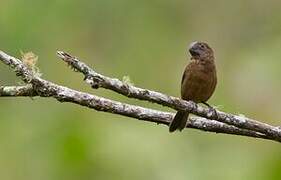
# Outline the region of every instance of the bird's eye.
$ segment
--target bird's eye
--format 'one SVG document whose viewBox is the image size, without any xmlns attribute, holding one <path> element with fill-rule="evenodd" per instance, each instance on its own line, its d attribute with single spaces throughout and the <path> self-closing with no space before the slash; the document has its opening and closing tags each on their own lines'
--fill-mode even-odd
<svg viewBox="0 0 281 180">
<path fill-rule="evenodd" d="M 200 44 L 200 48 L 203 48 L 206 47 L 202 44 Z"/>
</svg>

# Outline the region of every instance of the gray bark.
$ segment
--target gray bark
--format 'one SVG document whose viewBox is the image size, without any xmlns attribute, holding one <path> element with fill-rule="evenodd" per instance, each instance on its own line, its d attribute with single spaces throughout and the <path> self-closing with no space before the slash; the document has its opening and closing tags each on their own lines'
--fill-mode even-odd
<svg viewBox="0 0 281 180">
<path fill-rule="evenodd" d="M 184 110 L 201 117 L 191 117 L 187 125 L 187 128 L 193 128 L 211 132 L 231 134 L 268 139 L 281 142 L 281 130 L 277 127 L 273 126 L 244 117 L 234 115 L 216 110 L 216 111 L 198 105 L 190 101 L 185 101 L 175 97 L 170 96 L 157 92 L 145 89 L 139 88 L 114 78 L 110 78 L 97 73 L 91 68 L 77 58 L 62 51 L 58 52 L 58 56 L 70 65 L 74 69 L 84 74 L 86 82 L 90 84 L 94 88 L 98 88 L 100 87 L 112 90 L 125 96 L 155 103 L 170 107 L 176 110 Z M 22 61 L 5 53 L 0 50 L 0 60 L 7 65 L 14 69 L 16 73 L 27 85 L 25 86 L 0 86 L 0 96 L 29 96 L 52 97 L 61 102 L 69 102 L 73 103 L 100 111 L 108 112 L 130 117 L 141 120 L 148 121 L 168 125 L 173 118 L 174 114 L 123 103 L 100 97 L 79 91 L 74 90 L 67 87 L 61 86 L 36 76 Z"/>
</svg>

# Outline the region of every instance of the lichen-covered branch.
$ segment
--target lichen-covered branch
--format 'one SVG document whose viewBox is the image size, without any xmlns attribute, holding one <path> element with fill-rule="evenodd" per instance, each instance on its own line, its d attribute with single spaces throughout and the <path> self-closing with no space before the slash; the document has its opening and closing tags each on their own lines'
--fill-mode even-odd
<svg viewBox="0 0 281 180">
<path fill-rule="evenodd" d="M 103 88 L 109 89 L 126 96 L 129 97 L 152 102 L 173 108 L 177 110 L 182 110 L 187 111 L 196 115 L 221 122 L 241 128 L 250 130 L 262 133 L 273 138 L 281 140 L 281 130 L 277 127 L 272 126 L 255 120 L 250 119 L 246 117 L 238 116 L 220 111 L 202 107 L 191 101 L 185 101 L 175 97 L 170 96 L 157 92 L 149 90 L 136 87 L 127 83 L 125 83 L 115 78 L 110 78 L 100 74 L 96 72 L 91 68 L 76 57 L 62 51 L 58 51 L 57 54 L 60 58 L 77 71 L 83 73 L 85 77 L 85 81 L 91 85 L 94 88 L 102 87 Z"/>
<path fill-rule="evenodd" d="M 21 90 L 25 87 L 21 86 L 15 86 L 11 87 L 9 86 L 3 87 L 2 85 L 1 89 L 5 89 L 4 93 L 0 92 L 0 96 L 6 96 L 7 93 L 10 96 L 32 96 L 53 97 L 61 102 L 69 102 L 84 106 L 100 111 L 108 112 L 134 118 L 136 119 L 168 125 L 172 119 L 174 115 L 173 113 L 164 112 L 141 107 L 118 102 L 107 99 L 89 94 L 73 90 L 64 86 L 60 86 L 42 79 L 38 79 L 34 81 L 36 85 L 36 90 L 29 86 L 28 91 L 25 93 Z M 248 130 L 240 129 L 236 127 L 232 126 L 219 122 L 198 117 L 191 117 L 187 125 L 187 128 L 199 129 L 200 130 L 212 132 L 246 136 L 258 138 L 271 139 L 263 134 Z M 33 92 L 30 95 L 29 92 Z"/>
<path fill-rule="evenodd" d="M 24 82 L 29 83 L 25 86 L 0 86 L 0 96 L 31 96 L 52 97 L 56 99 L 61 102 L 69 102 L 84 106 L 100 111 L 108 112 L 122 115 L 142 120 L 153 122 L 160 124 L 169 124 L 175 114 L 163 112 L 137 106 L 127 104 L 111 100 L 86 93 L 74 90 L 63 86 L 58 85 L 34 75 L 34 73 L 18 59 L 8 55 L 1 51 L 0 52 L 0 60 L 14 69 L 17 75 L 22 78 Z M 204 118 L 196 117 L 192 117 L 186 126 L 189 128 L 193 128 L 212 132 L 238 135 L 254 137 L 266 139 L 270 139 L 276 141 L 281 142 L 280 139 L 270 135 L 252 130 L 243 129 L 230 125 L 220 122 L 212 120 L 208 120 Z M 181 103 L 180 99 L 179 101 L 180 105 Z"/>
</svg>

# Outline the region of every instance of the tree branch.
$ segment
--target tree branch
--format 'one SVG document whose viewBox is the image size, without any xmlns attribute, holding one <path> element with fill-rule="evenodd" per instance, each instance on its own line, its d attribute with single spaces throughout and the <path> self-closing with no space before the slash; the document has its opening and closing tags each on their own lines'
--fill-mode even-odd
<svg viewBox="0 0 281 180">
<path fill-rule="evenodd" d="M 0 60 L 14 69 L 17 75 L 25 82 L 29 84 L 25 86 L 0 86 L 0 96 L 31 96 L 52 97 L 56 99 L 61 102 L 69 102 L 84 106 L 100 111 L 108 112 L 122 115 L 142 120 L 168 125 L 173 118 L 174 114 L 165 112 L 158 111 L 150 109 L 118 102 L 86 93 L 78 91 L 62 86 L 53 83 L 34 75 L 34 73 L 18 59 L 8 55 L 1 51 L 0 52 Z M 241 129 L 232 125 L 228 125 L 224 123 L 197 117 L 192 117 L 186 126 L 189 128 L 193 128 L 211 132 L 231 134 L 253 137 L 274 140 L 280 142 L 280 139 L 263 133 L 257 132 L 254 130 Z M 183 101 L 179 100 L 179 104 L 181 105 Z M 173 105 L 169 105 L 170 107 Z M 183 109 L 185 108 L 183 105 Z"/>
<path fill-rule="evenodd" d="M 272 126 L 265 123 L 259 122 L 255 120 L 250 119 L 246 117 L 238 116 L 219 111 L 208 108 L 204 108 L 191 101 L 185 101 L 175 97 L 170 96 L 157 92 L 145 89 L 139 88 L 129 84 L 123 82 L 117 79 L 104 76 L 96 72 L 91 68 L 77 58 L 69 54 L 62 51 L 58 51 L 57 54 L 60 58 L 77 71 L 83 73 L 85 77 L 85 81 L 93 87 L 91 88 L 98 88 L 100 87 L 112 90 L 118 93 L 131 98 L 135 98 L 140 100 L 144 100 L 156 103 L 162 105 L 170 107 L 177 110 L 183 110 L 208 119 L 212 119 L 221 122 L 241 128 L 259 132 L 276 139 L 281 140 L 281 130 L 277 127 Z"/>
<path fill-rule="evenodd" d="M 5 91 L 0 91 L 0 96 L 6 96 L 6 94 L 17 97 L 20 96 L 29 96 L 53 97 L 61 102 L 70 102 L 100 111 L 108 112 L 134 118 L 141 120 L 152 122 L 160 124 L 168 125 L 173 118 L 175 114 L 145 108 L 138 106 L 131 105 L 110 100 L 74 90 L 48 82 L 48 81 L 43 80 L 40 81 L 41 85 L 37 84 L 37 86 L 41 86 L 37 90 L 32 89 L 28 89 L 27 93 L 23 93 L 22 86 L 1 86 L 0 89 L 5 89 Z M 207 120 L 204 118 L 194 117 L 190 117 L 187 128 L 199 129 L 200 130 L 212 132 L 246 136 L 258 138 L 271 139 L 260 133 L 252 131 L 242 129 L 219 122 L 211 120 Z M 42 91 L 41 87 L 45 90 Z M 38 90 L 41 93 L 37 93 Z M 30 91 L 33 94 L 29 94 Z M 43 87 L 47 87 L 46 89 Z"/>
<path fill-rule="evenodd" d="M 33 89 L 31 85 L 27 85 L 23 86 L 0 86 L 0 96 L 5 97 L 11 97 L 9 96 L 15 97 L 26 96 L 33 97 L 31 96 L 36 96 L 37 94 Z"/>
</svg>

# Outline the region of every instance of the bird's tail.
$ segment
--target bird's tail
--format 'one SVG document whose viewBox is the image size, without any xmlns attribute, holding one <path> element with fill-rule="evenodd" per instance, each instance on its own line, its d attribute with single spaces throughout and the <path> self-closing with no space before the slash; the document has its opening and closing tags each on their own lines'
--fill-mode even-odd
<svg viewBox="0 0 281 180">
<path fill-rule="evenodd" d="M 182 111 L 178 111 L 175 116 L 173 120 L 171 122 L 169 126 L 169 132 L 173 132 L 178 129 L 180 131 L 182 131 L 186 126 L 189 114 L 188 112 Z"/>
</svg>

